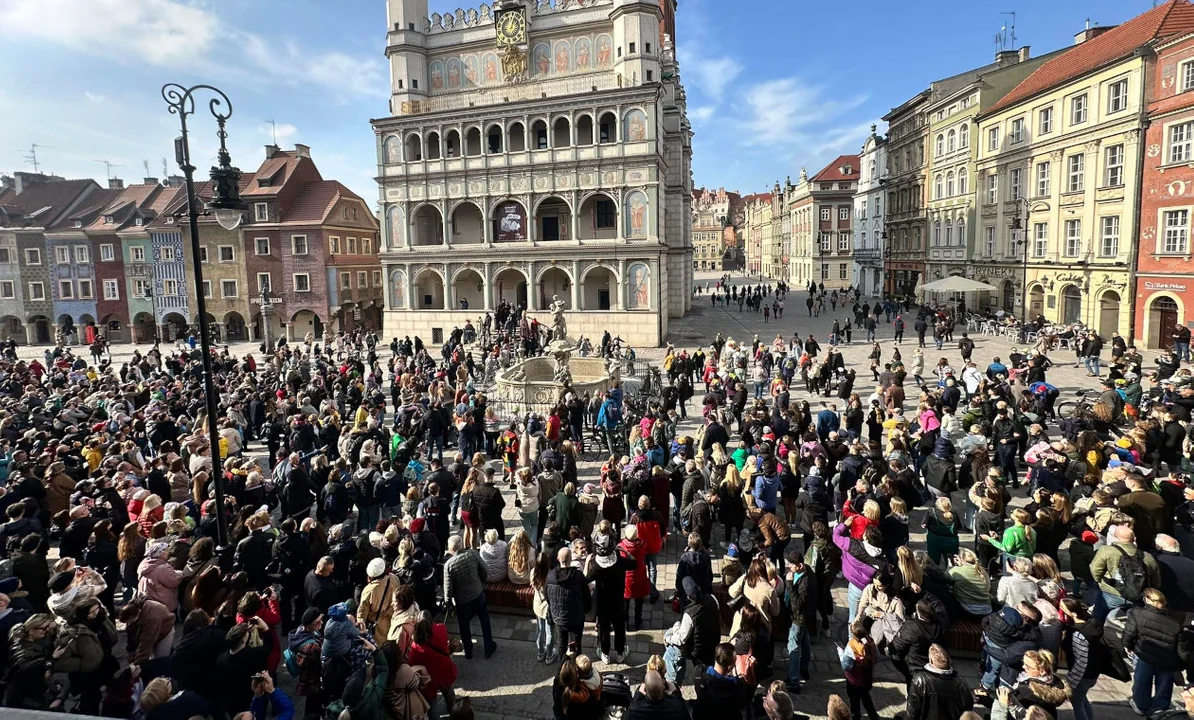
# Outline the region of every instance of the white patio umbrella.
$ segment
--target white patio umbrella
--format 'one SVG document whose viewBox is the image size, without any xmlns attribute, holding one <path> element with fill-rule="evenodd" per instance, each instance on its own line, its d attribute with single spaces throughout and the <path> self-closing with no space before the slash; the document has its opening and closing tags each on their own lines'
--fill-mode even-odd
<svg viewBox="0 0 1194 720">
<path fill-rule="evenodd" d="M 958 276 L 951 276 L 926 284 L 921 287 L 923 291 L 935 293 L 997 291 L 997 287 L 975 280 Z"/>
</svg>

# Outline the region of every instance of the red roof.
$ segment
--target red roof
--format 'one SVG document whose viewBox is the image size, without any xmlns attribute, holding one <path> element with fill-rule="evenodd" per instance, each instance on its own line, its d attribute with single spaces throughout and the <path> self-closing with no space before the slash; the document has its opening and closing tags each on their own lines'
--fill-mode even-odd
<svg viewBox="0 0 1194 720">
<path fill-rule="evenodd" d="M 283 223 L 312 225 L 323 224 L 339 200 L 344 199 L 356 200 L 365 205 L 365 215 L 372 219 L 372 214 L 362 199 L 338 181 L 330 180 L 306 182 L 281 220 Z"/>
<path fill-rule="evenodd" d="M 770 202 L 774 193 L 766 192 L 764 193 L 756 193 L 745 196 L 741 199 L 743 203 L 760 202 L 765 201 Z"/>
<path fill-rule="evenodd" d="M 1001 109 L 1015 104 L 1132 54 L 1135 50 L 1155 40 L 1161 40 L 1194 31 L 1194 5 L 1184 0 L 1171 0 L 1072 48 L 1043 64 L 998 102 L 991 106 L 982 116 L 987 116 Z"/>
<path fill-rule="evenodd" d="M 830 163 L 818 173 L 811 178 L 815 182 L 850 181 L 859 181 L 861 164 L 858 155 L 842 155 Z M 843 171 L 848 168 L 849 174 Z"/>
</svg>

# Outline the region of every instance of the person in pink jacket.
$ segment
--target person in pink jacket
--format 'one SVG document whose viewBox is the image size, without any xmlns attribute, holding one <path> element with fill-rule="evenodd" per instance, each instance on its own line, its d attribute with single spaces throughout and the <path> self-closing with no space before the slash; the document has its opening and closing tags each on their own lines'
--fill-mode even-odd
<svg viewBox="0 0 1194 720">
<path fill-rule="evenodd" d="M 138 567 L 138 591 L 149 598 L 162 604 L 172 613 L 177 609 L 179 601 L 179 587 L 185 577 L 184 573 L 173 568 L 167 561 L 167 553 L 169 546 L 166 542 L 148 546 L 145 558 Z"/>
</svg>

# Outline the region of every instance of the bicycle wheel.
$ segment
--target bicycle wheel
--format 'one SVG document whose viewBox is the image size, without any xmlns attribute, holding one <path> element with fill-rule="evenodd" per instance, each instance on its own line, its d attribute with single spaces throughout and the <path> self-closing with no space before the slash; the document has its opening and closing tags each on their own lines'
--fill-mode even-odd
<svg viewBox="0 0 1194 720">
<path fill-rule="evenodd" d="M 1077 407 L 1077 403 L 1074 401 L 1061 401 L 1056 404 L 1054 410 L 1058 419 L 1066 419 L 1070 418 Z"/>
</svg>

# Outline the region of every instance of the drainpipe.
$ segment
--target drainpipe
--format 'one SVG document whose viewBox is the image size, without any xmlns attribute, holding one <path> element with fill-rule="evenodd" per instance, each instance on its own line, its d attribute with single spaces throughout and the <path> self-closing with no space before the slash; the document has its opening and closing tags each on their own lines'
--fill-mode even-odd
<svg viewBox="0 0 1194 720">
<path fill-rule="evenodd" d="M 1131 243 L 1128 264 L 1129 276 L 1128 285 L 1130 301 L 1129 338 L 1133 344 L 1136 338 L 1137 287 L 1138 283 L 1137 266 L 1141 237 L 1142 201 L 1144 192 L 1143 177 L 1147 146 L 1147 132 L 1150 126 L 1147 103 L 1148 99 L 1149 67 L 1154 65 L 1155 56 L 1149 48 L 1140 48 L 1137 52 L 1142 58 L 1143 69 L 1140 94 L 1139 133 L 1137 144 L 1136 180 L 1138 184 L 1135 194 L 1133 212 L 1133 224 L 1136 241 Z"/>
</svg>

